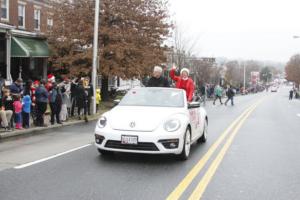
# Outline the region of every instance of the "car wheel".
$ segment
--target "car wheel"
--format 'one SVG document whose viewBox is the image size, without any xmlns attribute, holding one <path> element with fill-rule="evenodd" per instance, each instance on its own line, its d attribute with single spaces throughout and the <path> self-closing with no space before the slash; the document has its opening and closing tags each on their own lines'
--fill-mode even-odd
<svg viewBox="0 0 300 200">
<path fill-rule="evenodd" d="M 98 152 L 102 155 L 105 156 L 109 155 L 113 155 L 113 152 L 104 150 L 98 148 Z"/>
<path fill-rule="evenodd" d="M 184 143 L 182 151 L 180 155 L 179 156 L 180 160 L 187 160 L 189 156 L 190 152 L 191 144 L 191 132 L 189 128 L 187 128 L 184 138 Z"/>
<path fill-rule="evenodd" d="M 204 128 L 202 136 L 196 141 L 199 143 L 205 143 L 207 141 L 208 127 L 208 122 L 206 118 L 204 125 Z"/>
</svg>

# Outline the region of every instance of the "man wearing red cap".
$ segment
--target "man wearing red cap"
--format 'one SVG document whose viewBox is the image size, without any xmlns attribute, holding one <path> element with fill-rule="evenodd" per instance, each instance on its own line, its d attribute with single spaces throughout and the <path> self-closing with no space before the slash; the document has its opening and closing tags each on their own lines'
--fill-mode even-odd
<svg viewBox="0 0 300 200">
<path fill-rule="evenodd" d="M 47 79 L 48 77 L 48 81 L 46 85 L 45 86 L 48 92 L 52 89 L 53 85 L 53 84 L 55 81 L 55 76 L 52 74 L 48 74 Z"/>
</svg>

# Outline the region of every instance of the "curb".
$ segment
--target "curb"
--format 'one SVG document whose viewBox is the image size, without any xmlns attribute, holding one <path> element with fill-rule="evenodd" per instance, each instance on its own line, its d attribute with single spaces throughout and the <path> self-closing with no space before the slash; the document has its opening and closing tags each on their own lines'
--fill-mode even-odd
<svg viewBox="0 0 300 200">
<path fill-rule="evenodd" d="M 81 121 L 76 120 L 78 121 L 73 121 L 62 123 L 64 124 L 59 124 L 51 125 L 47 127 L 36 127 L 28 129 L 14 131 L 10 132 L 6 132 L 0 133 L 0 143 L 6 140 L 12 139 L 17 137 L 34 135 L 43 134 L 43 132 L 48 130 L 57 129 L 74 125 L 82 124 L 87 123 L 83 120 L 79 120 Z M 92 122 L 98 120 L 98 119 L 101 114 L 98 116 L 93 116 L 89 118 L 89 122 Z"/>
</svg>

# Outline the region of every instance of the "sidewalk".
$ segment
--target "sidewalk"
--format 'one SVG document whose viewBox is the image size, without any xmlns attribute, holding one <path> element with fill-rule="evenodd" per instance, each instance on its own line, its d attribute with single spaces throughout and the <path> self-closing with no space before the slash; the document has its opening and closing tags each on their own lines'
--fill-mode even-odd
<svg viewBox="0 0 300 200">
<path fill-rule="evenodd" d="M 47 123 L 48 126 L 46 127 L 35 127 L 35 126 L 28 129 L 18 130 L 15 129 L 15 130 L 9 132 L 2 130 L 0 130 L 0 142 L 19 136 L 24 136 L 38 134 L 44 133 L 42 131 L 60 128 L 77 124 L 86 123 L 84 120 L 79 120 L 75 118 L 72 118 L 62 124 L 58 124 L 50 125 Z M 101 115 L 104 111 L 101 112 L 94 115 L 88 116 L 88 120 L 91 121 L 96 121 Z M 49 121 L 49 118 L 48 120 L 46 119 L 45 121 Z"/>
</svg>

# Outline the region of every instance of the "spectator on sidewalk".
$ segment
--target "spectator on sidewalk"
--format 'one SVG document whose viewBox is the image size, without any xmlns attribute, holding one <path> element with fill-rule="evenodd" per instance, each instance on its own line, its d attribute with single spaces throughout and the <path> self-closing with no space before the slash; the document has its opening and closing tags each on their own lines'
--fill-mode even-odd
<svg viewBox="0 0 300 200">
<path fill-rule="evenodd" d="M 65 94 L 67 98 L 68 99 L 65 99 L 67 103 L 66 105 L 67 107 L 68 116 L 72 115 L 71 114 L 72 101 L 71 100 L 71 82 L 69 78 L 67 77 L 65 77 L 63 82 L 59 84 L 60 89 L 61 88 L 64 88 L 65 90 Z"/>
<path fill-rule="evenodd" d="M 16 125 L 15 128 L 18 129 L 23 129 L 22 124 L 22 110 L 23 106 L 20 99 L 21 99 L 21 97 L 16 95 L 15 98 L 15 100 L 13 104 L 14 108 L 14 116 Z"/>
<path fill-rule="evenodd" d="M 62 102 L 60 114 L 60 120 L 63 122 L 68 120 L 68 111 L 67 106 L 69 103 L 69 98 L 67 94 L 66 93 L 66 89 L 63 87 L 61 88 Z"/>
<path fill-rule="evenodd" d="M 13 97 L 16 96 L 20 96 L 22 94 L 23 90 L 23 85 L 22 87 L 23 82 L 22 79 L 18 78 L 15 82 L 11 84 L 9 90 L 10 88 L 10 92 Z"/>
<path fill-rule="evenodd" d="M 52 74 L 48 74 L 47 79 L 48 77 L 48 80 L 46 84 L 45 83 L 45 88 L 46 88 L 48 92 L 52 89 L 53 85 L 54 82 L 55 84 L 55 76 Z"/>
<path fill-rule="evenodd" d="M 93 86 L 90 81 L 90 79 L 91 78 L 87 77 L 83 80 L 85 82 L 84 86 L 87 97 L 87 111 L 88 115 L 91 115 L 91 104 L 94 97 L 93 90 Z"/>
<path fill-rule="evenodd" d="M 148 82 L 147 87 L 170 87 L 170 85 L 168 79 L 162 76 L 163 70 L 160 66 L 155 66 L 153 72 L 152 77 L 150 78 Z"/>
<path fill-rule="evenodd" d="M 29 81 L 26 81 L 23 92 L 23 96 L 29 95 L 31 98 L 32 94 L 32 83 L 33 85 L 32 80 L 27 80 Z"/>
<path fill-rule="evenodd" d="M 9 91 L 8 89 L 4 89 L 3 92 L 3 96 L 0 102 L 0 115 L 3 127 L 5 128 L 5 131 L 10 131 L 11 129 L 11 128 L 10 124 L 13 113 L 13 100 L 9 93 Z"/>
<path fill-rule="evenodd" d="M 213 105 L 215 105 L 215 102 L 218 98 L 219 100 L 221 105 L 223 105 L 222 99 L 223 91 L 221 87 L 222 86 L 216 85 L 215 89 L 214 90 L 215 100 L 214 98 Z"/>
<path fill-rule="evenodd" d="M 76 94 L 76 102 L 78 109 L 78 119 L 81 120 L 81 114 L 82 116 L 81 112 L 83 108 L 84 114 L 84 119 L 87 123 L 88 122 L 87 113 L 87 95 L 85 91 L 85 89 L 83 85 L 83 81 L 81 79 L 78 84 L 78 86 Z"/>
<path fill-rule="evenodd" d="M 97 89 L 96 92 L 96 112 L 98 112 L 100 108 L 101 97 L 101 93 L 100 89 Z"/>
<path fill-rule="evenodd" d="M 79 79 L 78 78 L 74 78 L 72 82 L 71 83 L 71 90 L 70 88 L 71 94 L 71 109 L 70 116 L 74 116 L 75 109 L 77 105 L 76 98 L 77 100 L 77 92 Z"/>
<path fill-rule="evenodd" d="M 47 81 L 43 80 L 39 83 L 41 84 L 36 88 L 35 94 L 36 98 L 36 106 L 37 118 L 36 125 L 39 126 L 46 126 L 44 122 L 44 115 L 47 109 L 48 99 L 48 92 L 45 87 L 46 82 Z"/>
<path fill-rule="evenodd" d="M 31 111 L 32 101 L 29 95 L 25 95 L 27 96 L 24 96 L 22 101 L 23 107 L 22 118 L 23 116 L 23 127 L 27 129 L 28 128 L 30 127 L 30 115 Z"/>
<path fill-rule="evenodd" d="M 31 99 L 32 103 L 31 112 L 31 116 L 33 120 L 33 124 L 36 125 L 37 119 L 37 113 L 36 98 L 35 94 L 36 92 L 36 88 L 39 86 L 40 82 L 36 80 L 36 81 L 33 82 L 31 89 Z"/>
<path fill-rule="evenodd" d="M 3 91 L 5 83 L 5 80 L 2 76 L 1 71 L 0 74 L 0 102 L 1 100 L 3 95 Z"/>
<path fill-rule="evenodd" d="M 55 122 L 55 118 L 57 124 L 62 124 L 60 120 L 60 115 L 62 104 L 62 98 L 61 93 L 56 83 L 52 83 L 52 88 L 49 92 L 49 100 L 51 111 L 51 123 L 53 126 Z"/>
</svg>

